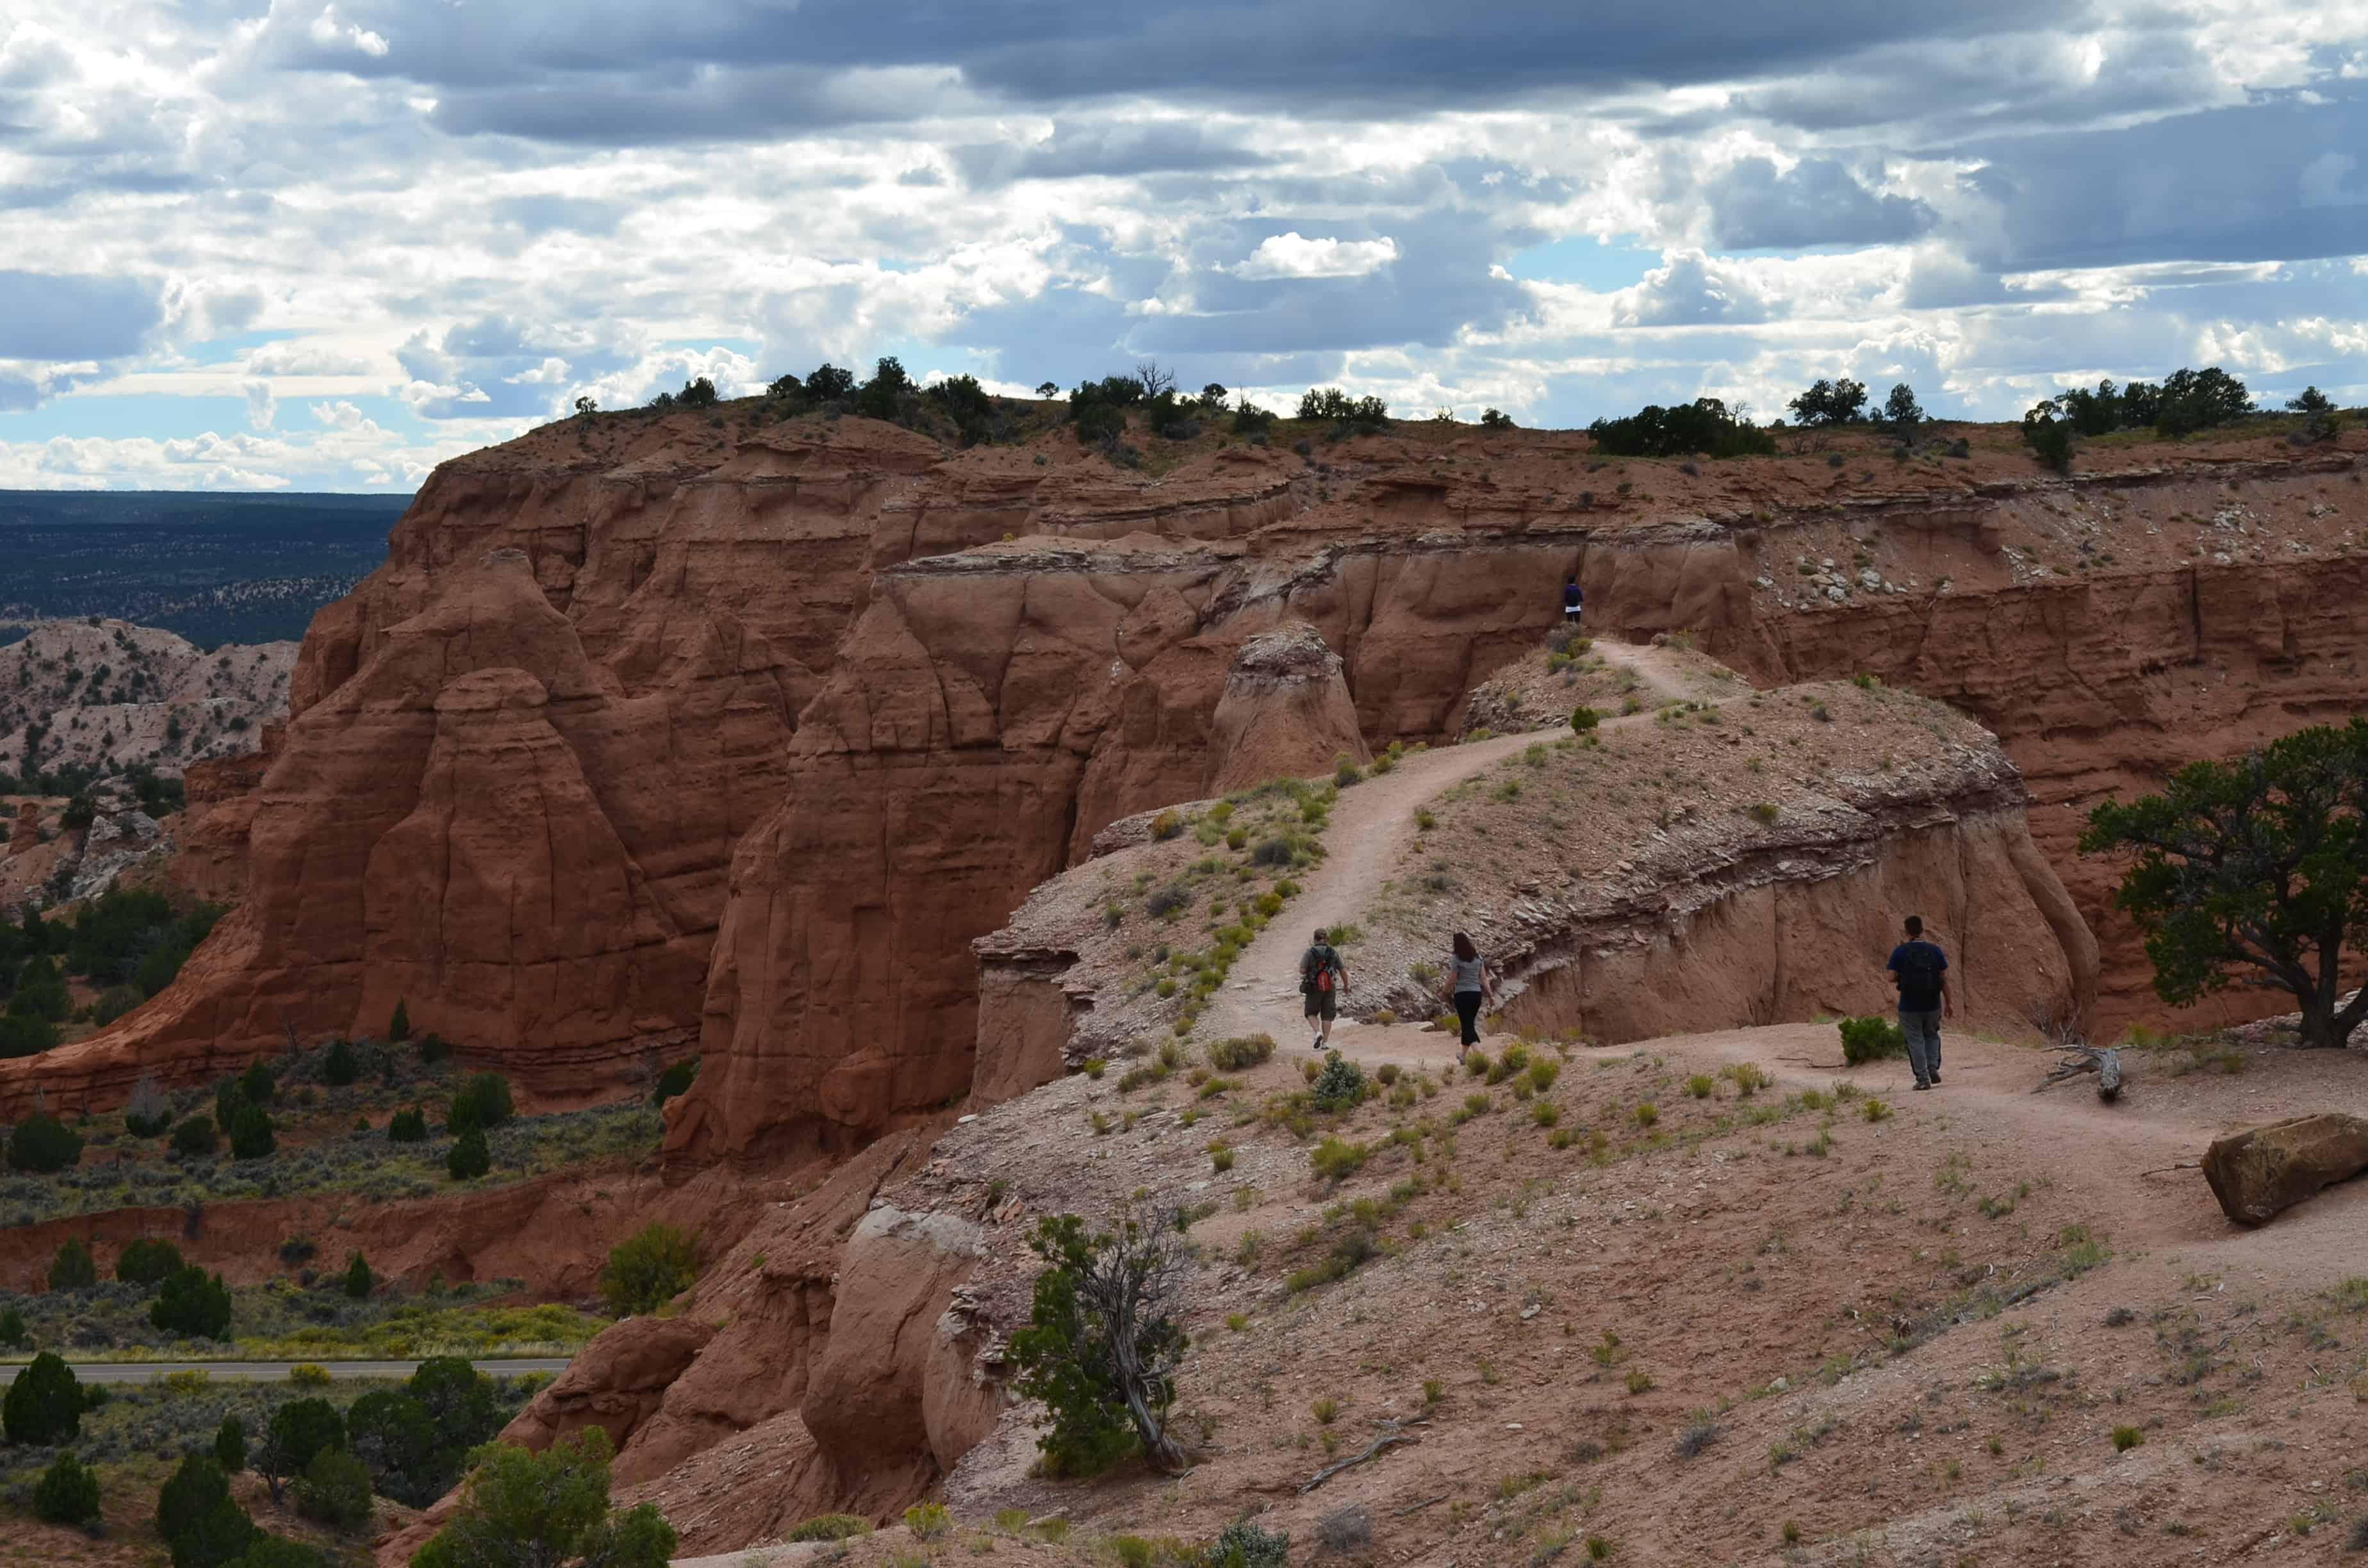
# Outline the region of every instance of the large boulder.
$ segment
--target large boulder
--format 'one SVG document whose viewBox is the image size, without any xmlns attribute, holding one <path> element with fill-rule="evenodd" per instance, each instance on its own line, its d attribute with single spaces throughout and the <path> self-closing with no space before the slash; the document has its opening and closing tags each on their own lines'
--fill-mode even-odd
<svg viewBox="0 0 2368 1568">
<path fill-rule="evenodd" d="M 2239 1224 L 2259 1225 L 2332 1184 L 2368 1171 L 2368 1119 L 2338 1113 L 2319 1113 L 2265 1124 L 2214 1141 L 2203 1156 L 2201 1167 L 2226 1216 Z"/>
</svg>

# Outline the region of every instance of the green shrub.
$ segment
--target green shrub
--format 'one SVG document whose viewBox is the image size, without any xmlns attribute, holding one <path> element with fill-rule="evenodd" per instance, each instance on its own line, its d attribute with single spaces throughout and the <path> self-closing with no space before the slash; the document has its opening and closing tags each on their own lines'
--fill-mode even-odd
<svg viewBox="0 0 2368 1568">
<path fill-rule="evenodd" d="M 511 1445 L 492 1445 L 469 1476 L 458 1505 L 442 1529 L 412 1557 L 411 1568 L 479 1568 L 483 1565 L 554 1563 L 579 1558 L 600 1568 L 666 1568 L 677 1540 L 677 1533 L 655 1507 L 645 1504 L 618 1514 L 609 1503 L 611 1447 L 603 1429 L 592 1426 L 539 1453 Z"/>
<path fill-rule="evenodd" d="M 347 1440 L 344 1422 L 337 1409 L 324 1398 L 309 1397 L 291 1401 L 274 1408 L 254 1458 L 254 1468 L 266 1483 L 275 1503 L 280 1500 L 285 1483 L 304 1474 L 315 1457 L 326 1450 L 344 1450 Z"/>
<path fill-rule="evenodd" d="M 697 1273 L 696 1237 L 663 1222 L 655 1222 L 613 1247 L 598 1278 L 599 1291 L 614 1315 L 622 1317 L 651 1312 L 694 1282 Z"/>
<path fill-rule="evenodd" d="M 304 1517 L 347 1531 L 366 1524 L 371 1517 L 371 1474 L 360 1460 L 338 1449 L 324 1449 L 313 1455 L 297 1480 L 295 1488 L 298 1511 Z"/>
<path fill-rule="evenodd" d="M 1352 1174 L 1361 1166 L 1371 1151 L 1367 1145 L 1350 1142 L 1333 1135 L 1326 1135 L 1310 1153 L 1312 1166 L 1317 1176 L 1337 1182 Z"/>
<path fill-rule="evenodd" d="M 97 1477 L 70 1451 L 61 1454 L 43 1472 L 34 1493 L 34 1512 L 44 1521 L 68 1525 L 80 1525 L 98 1519 L 100 1512 L 100 1496 Z"/>
<path fill-rule="evenodd" d="M 244 1510 L 231 1498 L 227 1476 L 221 1465 L 209 1455 L 187 1455 L 159 1494 L 155 1520 L 158 1532 L 170 1549 L 175 1568 L 219 1568 L 239 1556 L 260 1534 Z"/>
<path fill-rule="evenodd" d="M 102 1028 L 120 1018 L 146 999 L 139 989 L 130 984 L 117 984 L 103 991 L 95 1000 L 92 1013 L 93 1022 Z"/>
<path fill-rule="evenodd" d="M 153 1236 L 142 1236 L 136 1241 L 128 1241 L 116 1257 L 116 1278 L 126 1284 L 164 1284 L 164 1276 L 182 1267 L 179 1247 Z"/>
<path fill-rule="evenodd" d="M 267 1063 L 258 1060 L 249 1064 L 238 1080 L 240 1092 L 247 1102 L 257 1107 L 268 1106 L 276 1098 L 276 1077 Z"/>
<path fill-rule="evenodd" d="M 95 1285 L 97 1279 L 96 1265 L 87 1244 L 79 1238 L 69 1238 L 57 1248 L 48 1273 L 49 1288 L 53 1290 L 74 1290 Z"/>
<path fill-rule="evenodd" d="M 1270 1059 L 1276 1048 L 1272 1036 L 1262 1032 L 1255 1035 L 1233 1038 L 1212 1043 L 1206 1049 L 1210 1066 L 1220 1071 L 1240 1071 L 1260 1064 Z"/>
<path fill-rule="evenodd" d="M 448 1129 L 455 1133 L 479 1131 L 491 1131 L 509 1122 L 515 1114 L 511 1092 L 506 1078 L 495 1073 L 483 1073 L 470 1076 L 454 1095 L 448 1117 Z"/>
<path fill-rule="evenodd" d="M 152 1325 L 162 1332 L 186 1337 L 210 1337 L 218 1341 L 227 1339 L 232 1312 L 231 1297 L 219 1273 L 209 1277 L 201 1267 L 189 1265 L 166 1277 L 148 1313 Z"/>
<path fill-rule="evenodd" d="M 1318 1111 L 1335 1112 L 1352 1108 L 1361 1101 L 1367 1091 L 1366 1080 L 1360 1068 L 1336 1051 L 1327 1053 L 1326 1063 L 1315 1081 L 1311 1092 L 1312 1103 Z"/>
<path fill-rule="evenodd" d="M 1575 733 L 1582 735 L 1593 732 L 1600 723 L 1602 715 L 1590 706 L 1580 705 L 1574 708 L 1569 720 L 1570 727 Z"/>
<path fill-rule="evenodd" d="M 229 1127 L 229 1140 L 233 1159 L 244 1160 L 267 1158 L 276 1152 L 276 1131 L 270 1115 L 259 1104 L 249 1102 L 239 1106 Z"/>
<path fill-rule="evenodd" d="M 349 1262 L 342 1279 L 341 1288 L 347 1297 L 358 1301 L 367 1299 L 375 1287 L 376 1279 L 362 1253 L 358 1250 L 350 1254 Z"/>
<path fill-rule="evenodd" d="M 332 1041 L 322 1061 L 321 1074 L 323 1083 L 330 1086 L 341 1087 L 352 1085 L 359 1075 L 359 1065 L 351 1043 L 341 1038 Z"/>
<path fill-rule="evenodd" d="M 20 1312 L 15 1306 L 0 1309 L 0 1345 L 14 1348 L 26 1346 L 29 1341 L 29 1335 Z"/>
<path fill-rule="evenodd" d="M 2144 1443 L 2143 1431 L 2135 1426 L 2116 1426 L 2112 1431 L 2111 1439 L 2116 1452 L 2123 1452 Z"/>
<path fill-rule="evenodd" d="M 1287 1532 L 1270 1531 L 1245 1519 L 1226 1526 L 1196 1562 L 1196 1568 L 1289 1568 L 1289 1537 Z"/>
<path fill-rule="evenodd" d="M 406 1001 L 399 997 L 388 1024 L 385 1038 L 389 1043 L 402 1043 L 409 1038 L 410 1028 Z"/>
<path fill-rule="evenodd" d="M 183 1119 L 173 1130 L 169 1144 L 176 1154 L 192 1158 L 211 1156 L 216 1152 L 219 1142 L 214 1121 L 206 1115 L 197 1114 Z"/>
<path fill-rule="evenodd" d="M 654 1090 L 653 1104 L 662 1107 L 669 1098 L 684 1094 L 694 1082 L 700 1064 L 700 1058 L 695 1056 L 670 1063 L 660 1074 Z"/>
<path fill-rule="evenodd" d="M 428 1134 L 424 1110 L 416 1105 L 394 1113 L 388 1122 L 387 1136 L 391 1142 L 414 1143 L 426 1142 Z"/>
<path fill-rule="evenodd" d="M 483 1133 L 472 1128 L 459 1138 L 446 1157 L 448 1175 L 455 1181 L 470 1180 L 486 1175 L 491 1167 L 490 1153 Z"/>
<path fill-rule="evenodd" d="M 1844 1017 L 1838 1026 L 1846 1063 L 1854 1065 L 1907 1053 L 1904 1036 L 1897 1021 L 1879 1017 Z"/>
<path fill-rule="evenodd" d="M 17 1125 L 7 1145 L 8 1165 L 15 1170 L 42 1174 L 53 1173 L 78 1164 L 84 1144 L 83 1139 L 53 1116 L 37 1110 Z"/>
<path fill-rule="evenodd" d="M 226 1474 L 237 1474 L 246 1468 L 247 1441 L 245 1425 L 237 1415 L 225 1415 L 216 1434 L 211 1451 L 216 1461 Z"/>
<path fill-rule="evenodd" d="M 925 1501 L 905 1509 L 903 1517 L 907 1529 L 917 1540 L 926 1541 L 942 1535 L 951 1528 L 951 1519 L 947 1509 L 941 1505 Z"/>
<path fill-rule="evenodd" d="M 869 1520 L 852 1514 L 825 1514 L 810 1518 L 798 1525 L 780 1539 L 786 1543 L 845 1540 L 871 1533 L 872 1527 Z"/>
<path fill-rule="evenodd" d="M 0 1403 L 0 1427 L 10 1443 L 52 1446 L 78 1437 L 85 1403 L 81 1386 L 74 1372 L 56 1353 L 43 1350 L 10 1382 Z"/>
</svg>

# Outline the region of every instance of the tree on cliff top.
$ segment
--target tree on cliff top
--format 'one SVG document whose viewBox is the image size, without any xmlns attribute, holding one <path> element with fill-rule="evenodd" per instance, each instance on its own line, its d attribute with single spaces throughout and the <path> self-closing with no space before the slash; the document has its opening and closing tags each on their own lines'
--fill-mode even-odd
<svg viewBox="0 0 2368 1568">
<path fill-rule="evenodd" d="M 2340 958 L 2345 940 L 2368 926 L 2368 720 L 2354 718 L 2345 727 L 2310 726 L 2230 763 L 2195 761 L 2173 775 L 2165 792 L 2096 807 L 2078 845 L 2083 854 L 2134 856 L 2114 900 L 2144 929 L 2158 996 L 2180 1006 L 2233 984 L 2290 992 L 2300 1003 L 2303 1045 L 2340 1049 L 2368 1013 L 2368 986 L 2341 1006 Z"/>
<path fill-rule="evenodd" d="M 1038 1441 L 1051 1471 L 1066 1475 L 1093 1474 L 1138 1449 L 1161 1472 L 1179 1473 L 1190 1462 L 1167 1426 L 1176 1393 L 1173 1379 L 1190 1343 L 1178 1317 L 1191 1260 L 1189 1245 L 1172 1227 L 1124 1219 L 1115 1233 L 1089 1233 L 1076 1214 L 1042 1218 L 1029 1244 L 1049 1266 L 1035 1281 L 1030 1325 L 1013 1335 L 1011 1355 L 1023 1393 L 1044 1401 L 1053 1423 Z"/>
</svg>

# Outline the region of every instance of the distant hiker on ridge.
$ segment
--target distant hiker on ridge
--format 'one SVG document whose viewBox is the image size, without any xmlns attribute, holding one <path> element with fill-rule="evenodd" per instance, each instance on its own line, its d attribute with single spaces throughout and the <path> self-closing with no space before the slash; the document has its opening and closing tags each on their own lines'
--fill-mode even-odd
<svg viewBox="0 0 2368 1568">
<path fill-rule="evenodd" d="M 1452 959 L 1449 990 L 1459 1017 L 1461 1044 L 1467 1049 L 1481 1043 L 1476 1023 L 1484 1000 L 1493 1006 L 1496 1001 L 1495 987 L 1486 964 L 1469 936 L 1459 930 L 1452 935 Z"/>
<path fill-rule="evenodd" d="M 1584 593 L 1576 574 L 1567 576 L 1563 591 L 1563 609 L 1564 626 L 1575 631 L 1580 628 L 1583 615 Z"/>
<path fill-rule="evenodd" d="M 1945 955 L 1936 944 L 1924 940 L 1921 917 L 1911 915 L 1904 920 L 1907 940 L 1893 949 L 1886 966 L 1898 990 L 1899 1020 L 1915 1079 L 1914 1089 L 1926 1090 L 1940 1083 L 1941 1048 L 1940 1022 L 1949 1005 L 1946 971 L 1949 966 Z"/>
<path fill-rule="evenodd" d="M 1327 1049 L 1330 1030 L 1337 1017 L 1338 992 L 1345 983 L 1345 966 L 1337 950 L 1328 942 L 1325 929 L 1316 928 L 1312 944 L 1303 955 L 1300 967 L 1305 1017 L 1314 1022 L 1311 1050 Z"/>
</svg>

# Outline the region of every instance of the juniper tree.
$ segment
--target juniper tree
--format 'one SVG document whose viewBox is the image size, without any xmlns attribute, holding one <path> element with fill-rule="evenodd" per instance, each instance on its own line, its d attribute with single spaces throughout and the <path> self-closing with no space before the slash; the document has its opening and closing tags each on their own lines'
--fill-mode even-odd
<svg viewBox="0 0 2368 1568">
<path fill-rule="evenodd" d="M 2347 725 L 2306 727 L 2232 762 L 2194 761 L 2172 776 L 2163 792 L 2096 806 L 2078 844 L 2083 854 L 2125 856 L 2133 860 L 2113 899 L 2143 929 L 2157 995 L 2173 1006 L 2186 1006 L 2232 984 L 2292 993 L 2300 1005 L 2302 1045 L 2341 1049 L 2368 1012 L 2368 985 L 2345 1003 L 2340 971 L 2345 941 L 2368 926 L 2368 720 L 2355 717 Z"/>
</svg>

